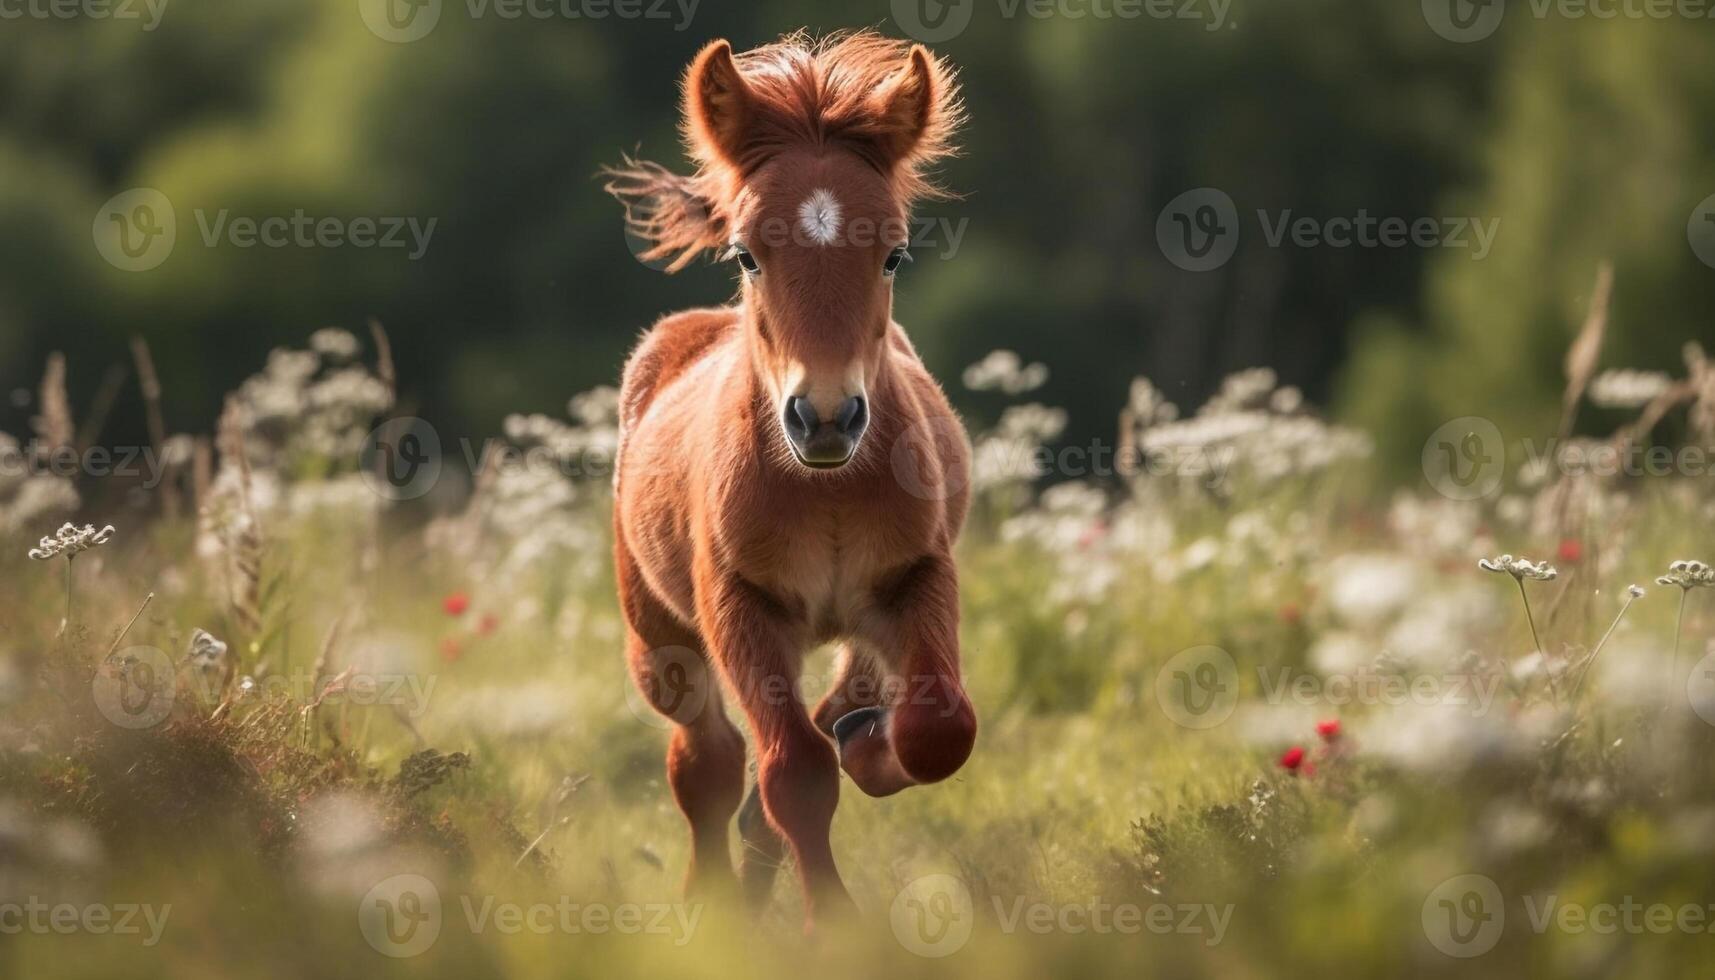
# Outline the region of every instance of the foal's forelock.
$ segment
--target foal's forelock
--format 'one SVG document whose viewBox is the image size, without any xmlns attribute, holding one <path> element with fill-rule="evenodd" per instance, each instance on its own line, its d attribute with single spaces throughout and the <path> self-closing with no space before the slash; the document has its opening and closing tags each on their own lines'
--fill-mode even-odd
<svg viewBox="0 0 1715 980">
<path fill-rule="evenodd" d="M 916 201 L 945 195 L 927 176 L 930 169 L 954 152 L 953 139 L 964 115 L 953 70 L 925 48 L 864 31 L 814 40 L 801 32 L 736 56 L 726 41 L 713 41 L 698 54 L 685 78 L 683 128 L 689 154 L 699 167 L 693 175 L 677 175 L 655 164 L 627 159 L 622 166 L 605 169 L 606 189 L 623 203 L 631 232 L 651 244 L 643 259 L 668 261 L 668 271 L 678 271 L 702 253 L 725 250 L 730 243 L 738 202 L 750 179 L 779 154 L 795 149 L 847 152 L 863 160 L 888 181 L 891 194 L 907 213 Z M 798 229 L 810 239 L 827 245 L 844 218 L 838 188 L 825 188 L 835 200 L 804 198 L 811 222 Z"/>
</svg>

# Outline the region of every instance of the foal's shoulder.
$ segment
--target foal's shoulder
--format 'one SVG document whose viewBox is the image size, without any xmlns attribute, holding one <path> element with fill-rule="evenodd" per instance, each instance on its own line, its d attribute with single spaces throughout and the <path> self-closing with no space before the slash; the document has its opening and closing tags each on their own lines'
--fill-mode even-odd
<svg viewBox="0 0 1715 980">
<path fill-rule="evenodd" d="M 629 427 L 641 417 L 654 397 L 723 338 L 731 334 L 739 322 L 738 311 L 729 307 L 686 310 L 665 316 L 645 332 L 625 363 L 620 386 L 620 419 L 622 426 Z"/>
</svg>

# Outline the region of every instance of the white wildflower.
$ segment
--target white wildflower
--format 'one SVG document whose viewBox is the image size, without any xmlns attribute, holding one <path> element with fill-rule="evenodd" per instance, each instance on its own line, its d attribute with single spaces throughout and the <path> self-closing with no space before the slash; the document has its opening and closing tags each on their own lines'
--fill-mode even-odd
<svg viewBox="0 0 1715 980">
<path fill-rule="evenodd" d="M 311 350 L 326 360 L 333 363 L 344 363 L 356 359 L 361 353 L 361 344 L 354 335 L 344 329 L 329 327 L 317 331 L 311 335 L 309 342 Z"/>
<path fill-rule="evenodd" d="M 1668 573 L 1656 579 L 1657 585 L 1668 586 L 1676 586 L 1688 591 L 1691 589 L 1715 586 L 1715 569 L 1700 561 L 1692 560 L 1681 560 L 1671 563 Z"/>
<path fill-rule="evenodd" d="M 1591 402 L 1599 407 L 1633 409 L 1642 407 L 1669 390 L 1672 384 L 1671 378 L 1665 372 L 1620 369 L 1604 371 L 1591 382 L 1587 392 Z"/>
<path fill-rule="evenodd" d="M 112 524 L 99 529 L 87 524 L 80 528 L 67 522 L 53 536 L 40 539 L 39 546 L 28 553 L 30 558 L 38 560 L 48 560 L 63 555 L 70 559 L 83 552 L 106 543 L 116 531 Z"/>
<path fill-rule="evenodd" d="M 1048 368 L 1043 363 L 1035 362 L 1025 365 L 1015 352 L 1002 349 L 991 352 L 982 359 L 966 368 L 963 374 L 965 387 L 975 391 L 998 390 L 1010 395 L 1017 395 L 1039 388 L 1048 379 Z"/>
<path fill-rule="evenodd" d="M 1326 594 L 1333 609 L 1345 622 L 1362 626 L 1378 625 L 1391 619 L 1413 599 L 1418 590 L 1419 571 L 1413 563 L 1396 555 L 1384 553 L 1358 553 L 1339 556 L 1329 563 Z"/>
<path fill-rule="evenodd" d="M 1529 579 L 1543 581 L 1555 580 L 1559 572 L 1547 562 L 1533 562 L 1522 556 L 1516 558 L 1508 553 L 1493 559 L 1485 558 L 1478 560 L 1479 567 L 1490 572 L 1509 574 L 1517 580 Z"/>
</svg>

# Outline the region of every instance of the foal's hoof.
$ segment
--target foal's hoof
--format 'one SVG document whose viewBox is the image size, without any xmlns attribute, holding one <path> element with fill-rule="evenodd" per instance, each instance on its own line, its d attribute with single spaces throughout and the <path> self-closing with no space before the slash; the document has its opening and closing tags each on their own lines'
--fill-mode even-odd
<svg viewBox="0 0 1715 980">
<path fill-rule="evenodd" d="M 832 733 L 842 749 L 850 739 L 866 734 L 873 734 L 885 719 L 885 713 L 882 708 L 872 706 L 851 711 L 839 718 L 832 727 Z"/>
<path fill-rule="evenodd" d="M 836 721 L 832 727 L 842 767 L 862 792 L 875 797 L 889 796 L 913 784 L 899 764 L 887 735 L 887 714 L 883 708 L 868 707 L 849 712 Z"/>
<path fill-rule="evenodd" d="M 742 848 L 738 874 L 746 908 L 758 913 L 767 905 L 772 892 L 776 873 L 783 860 L 784 843 L 767 820 L 758 786 L 753 784 L 740 809 L 737 819 Z"/>
</svg>

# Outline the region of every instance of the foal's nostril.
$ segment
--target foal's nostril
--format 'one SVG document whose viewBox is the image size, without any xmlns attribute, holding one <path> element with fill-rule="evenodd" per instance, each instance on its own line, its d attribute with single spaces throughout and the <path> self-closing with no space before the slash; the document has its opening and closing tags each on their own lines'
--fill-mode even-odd
<svg viewBox="0 0 1715 980">
<path fill-rule="evenodd" d="M 867 407 L 865 399 L 860 396 L 851 396 L 844 401 L 836 417 L 835 424 L 838 431 L 843 435 L 852 436 L 862 431 L 867 423 Z"/>
<path fill-rule="evenodd" d="M 814 407 L 807 399 L 797 396 L 790 396 L 787 401 L 784 416 L 784 421 L 789 434 L 798 439 L 808 439 L 818 428 L 820 421 Z"/>
</svg>

